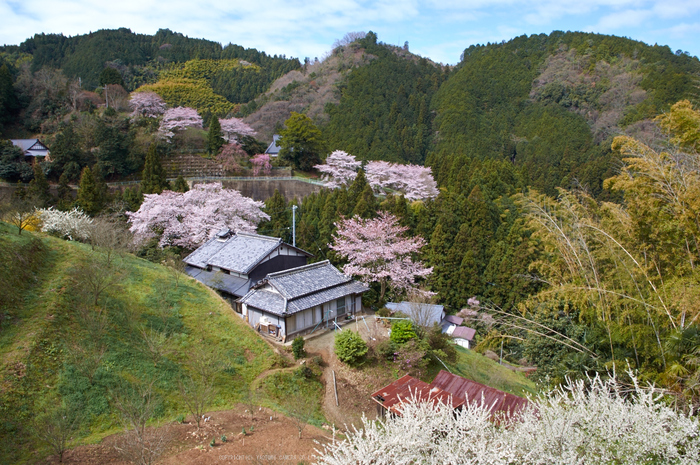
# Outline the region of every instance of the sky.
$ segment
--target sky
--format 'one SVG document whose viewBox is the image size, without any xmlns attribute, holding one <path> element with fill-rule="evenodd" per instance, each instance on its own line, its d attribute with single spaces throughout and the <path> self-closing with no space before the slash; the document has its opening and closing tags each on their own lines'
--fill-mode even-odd
<svg viewBox="0 0 700 465">
<path fill-rule="evenodd" d="M 84 34 L 101 29 L 128 28 L 137 33 L 153 34 L 162 27 L 196 38 L 204 38 L 225 44 L 232 43 L 274 54 L 300 58 L 321 58 L 332 49 L 333 43 L 349 32 L 374 31 L 382 42 L 398 45 L 408 42 L 410 51 L 443 64 L 457 64 L 463 50 L 471 45 L 506 41 L 523 34 L 549 33 L 555 30 L 593 32 L 627 37 L 651 44 L 668 45 L 674 52 L 680 50 L 700 57 L 700 0 L 348 0 L 246 0 L 127 0 L 98 2 L 85 0 L 0 0 L 0 44 L 18 44 L 37 33 L 62 33 L 68 36 Z"/>
</svg>

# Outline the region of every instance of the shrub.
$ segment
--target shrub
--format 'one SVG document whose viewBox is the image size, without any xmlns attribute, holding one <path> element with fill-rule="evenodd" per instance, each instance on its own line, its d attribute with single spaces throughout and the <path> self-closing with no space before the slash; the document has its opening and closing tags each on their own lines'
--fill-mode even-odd
<svg viewBox="0 0 700 465">
<path fill-rule="evenodd" d="M 356 333 L 349 330 L 345 330 L 336 334 L 335 339 L 335 352 L 338 357 L 338 359 L 347 364 L 354 365 L 362 361 L 368 352 L 368 347 L 364 340 Z"/>
<path fill-rule="evenodd" d="M 377 315 L 381 317 L 389 317 L 391 313 L 389 309 L 386 307 L 382 307 L 377 311 Z"/>
<path fill-rule="evenodd" d="M 417 337 L 416 333 L 413 327 L 413 323 L 409 320 L 395 320 L 392 324 L 390 340 L 397 344 L 402 344 L 408 341 Z"/>
<path fill-rule="evenodd" d="M 301 336 L 297 336 L 292 343 L 292 350 L 295 360 L 306 357 L 306 353 L 304 348 L 305 342 L 304 338 Z"/>
</svg>

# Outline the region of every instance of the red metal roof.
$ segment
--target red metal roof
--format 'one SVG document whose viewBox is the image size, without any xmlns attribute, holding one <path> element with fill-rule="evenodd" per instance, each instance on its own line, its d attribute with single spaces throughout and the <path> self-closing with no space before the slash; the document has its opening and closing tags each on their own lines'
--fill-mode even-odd
<svg viewBox="0 0 700 465">
<path fill-rule="evenodd" d="M 372 399 L 393 413 L 400 414 L 400 404 L 415 399 L 421 401 L 429 401 L 435 403 L 440 402 L 446 405 L 452 405 L 453 408 L 457 408 L 462 405 L 463 401 L 437 387 L 428 384 L 409 375 L 406 375 L 372 394 Z"/>
<path fill-rule="evenodd" d="M 434 403 L 439 402 L 456 409 L 464 405 L 467 401 L 481 403 L 483 395 L 484 403 L 494 415 L 503 411 L 507 417 L 516 413 L 525 407 L 529 402 L 525 399 L 452 374 L 442 369 L 432 383 L 428 384 L 409 375 L 406 375 L 372 394 L 372 399 L 389 411 L 396 414 L 400 414 L 400 405 L 402 401 L 406 402 L 413 399 L 430 401 Z"/>
<path fill-rule="evenodd" d="M 462 403 L 470 402 L 476 402 L 480 404 L 483 395 L 484 405 L 489 407 L 492 413 L 504 412 L 508 416 L 518 412 L 526 406 L 530 402 L 528 400 L 484 385 L 462 377 L 454 375 L 444 370 L 441 370 L 431 384 L 463 401 Z"/>
</svg>

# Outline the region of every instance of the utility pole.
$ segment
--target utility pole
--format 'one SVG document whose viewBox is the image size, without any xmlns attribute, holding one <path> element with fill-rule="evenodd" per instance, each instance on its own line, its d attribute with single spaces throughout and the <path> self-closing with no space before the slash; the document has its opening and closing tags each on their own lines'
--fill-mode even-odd
<svg viewBox="0 0 700 465">
<path fill-rule="evenodd" d="M 292 244 L 295 248 L 296 244 L 296 238 L 295 219 L 296 211 L 298 207 L 296 206 L 298 205 L 294 205 L 292 206 L 293 216 L 293 228 L 292 226 L 293 232 L 293 244 Z"/>
</svg>

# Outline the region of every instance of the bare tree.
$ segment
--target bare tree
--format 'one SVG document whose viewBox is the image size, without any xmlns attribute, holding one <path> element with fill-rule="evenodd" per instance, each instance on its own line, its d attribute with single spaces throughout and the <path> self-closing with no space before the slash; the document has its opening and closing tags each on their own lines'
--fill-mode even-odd
<svg viewBox="0 0 700 465">
<path fill-rule="evenodd" d="M 173 436 L 169 425 L 159 428 L 147 428 L 147 422 L 153 418 L 158 401 L 153 389 L 153 382 L 127 386 L 112 394 L 111 403 L 120 414 L 121 420 L 126 431 L 124 435 L 115 443 L 115 448 L 124 459 L 139 465 L 149 465 L 155 462 L 166 450 Z"/>
<path fill-rule="evenodd" d="M 90 240 L 93 250 L 100 250 L 103 254 L 103 261 L 108 267 L 112 265 L 115 259 L 121 256 L 128 251 L 132 241 L 132 235 L 129 231 L 124 222 L 108 216 L 103 216 L 95 218 L 90 226 L 89 234 Z"/>
<path fill-rule="evenodd" d="M 206 408 L 216 395 L 216 389 L 214 385 L 214 379 L 219 365 L 216 360 L 215 355 L 207 353 L 200 348 L 195 351 L 193 360 L 190 366 L 190 374 L 179 381 L 179 387 L 181 396 L 190 414 L 194 417 L 199 429 L 201 420 Z"/>
<path fill-rule="evenodd" d="M 110 259 L 100 260 L 99 254 L 92 254 L 82 261 L 73 273 L 73 277 L 76 281 L 80 290 L 84 295 L 89 296 L 89 300 L 93 306 L 98 306 L 99 299 L 106 290 L 117 285 L 124 277 L 122 270 L 118 267 Z"/>
<path fill-rule="evenodd" d="M 97 341 L 89 339 L 86 339 L 79 342 L 74 342 L 71 346 L 69 357 L 72 364 L 81 374 L 88 378 L 90 384 L 93 384 L 94 377 L 101 364 L 106 352 L 106 345 Z"/>
<path fill-rule="evenodd" d="M 318 407 L 318 403 L 315 397 L 303 393 L 297 390 L 292 394 L 288 400 L 288 405 L 287 410 L 298 431 L 298 438 L 301 439 L 303 430 L 304 430 L 308 423 L 314 416 Z"/>
<path fill-rule="evenodd" d="M 62 463 L 64 452 L 68 449 L 68 444 L 79 427 L 80 423 L 80 418 L 79 409 L 66 408 L 65 404 L 60 404 L 57 408 L 51 409 L 40 415 L 33 422 L 33 430 L 35 435 L 43 442 L 47 444 L 50 448 L 59 458 L 59 463 Z"/>
<path fill-rule="evenodd" d="M 21 197 L 13 195 L 8 197 L 4 200 L 3 213 L 3 219 L 18 228 L 18 235 L 31 224 L 35 217 L 34 213 L 36 204 L 35 200 L 28 196 L 23 196 Z"/>
<path fill-rule="evenodd" d="M 185 264 L 182 259 L 181 255 L 170 253 L 163 261 L 163 265 L 166 266 L 169 271 L 175 282 L 175 287 L 179 287 L 179 282 L 185 271 Z"/>
<path fill-rule="evenodd" d="M 170 352 L 170 348 L 168 346 L 168 340 L 166 334 L 156 330 L 151 327 L 149 328 L 142 326 L 140 330 L 140 334 L 143 342 L 142 349 L 145 354 L 150 357 L 156 368 L 158 361 Z"/>
<path fill-rule="evenodd" d="M 255 417 L 255 412 L 259 405 L 259 394 L 256 389 L 252 386 L 248 389 L 246 389 L 245 383 L 243 383 L 241 403 L 244 405 L 250 414 L 251 418 L 251 422 Z"/>
<path fill-rule="evenodd" d="M 435 322 L 435 309 L 433 306 L 433 301 L 432 296 L 419 292 L 412 292 L 408 294 L 409 304 L 409 316 L 418 329 L 425 335 L 431 328 Z"/>
</svg>

